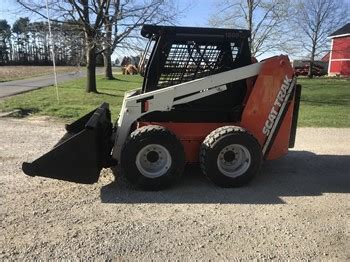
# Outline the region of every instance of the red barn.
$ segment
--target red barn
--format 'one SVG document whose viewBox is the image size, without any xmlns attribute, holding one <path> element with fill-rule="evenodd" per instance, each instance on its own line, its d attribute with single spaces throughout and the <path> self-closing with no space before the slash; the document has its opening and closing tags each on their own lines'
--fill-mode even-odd
<svg viewBox="0 0 350 262">
<path fill-rule="evenodd" d="M 329 59 L 328 75 L 332 76 L 333 75 L 350 76 L 350 22 L 344 26 L 333 33 L 329 36 L 331 39 L 331 49 Z"/>
</svg>

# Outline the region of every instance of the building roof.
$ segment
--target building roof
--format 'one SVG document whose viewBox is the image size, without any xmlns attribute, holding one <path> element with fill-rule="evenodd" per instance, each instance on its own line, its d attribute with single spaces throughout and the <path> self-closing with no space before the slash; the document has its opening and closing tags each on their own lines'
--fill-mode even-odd
<svg viewBox="0 0 350 262">
<path fill-rule="evenodd" d="M 337 37 L 343 35 L 341 36 L 345 35 L 349 35 L 350 33 L 350 23 L 348 23 L 342 27 L 331 34 L 329 37 L 334 38 L 332 37 Z"/>
<path fill-rule="evenodd" d="M 321 59 L 321 61 L 326 62 L 328 62 L 330 57 L 330 52 L 327 52 Z"/>
</svg>

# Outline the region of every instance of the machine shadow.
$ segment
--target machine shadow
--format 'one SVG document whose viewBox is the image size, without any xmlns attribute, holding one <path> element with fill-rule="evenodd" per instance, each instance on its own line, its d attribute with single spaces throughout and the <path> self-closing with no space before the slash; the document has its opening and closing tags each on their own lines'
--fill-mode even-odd
<svg viewBox="0 0 350 262">
<path fill-rule="evenodd" d="M 101 199 L 103 203 L 116 203 L 120 204 L 137 203 L 172 203 L 179 204 L 184 203 L 215 204 L 219 203 L 224 204 L 284 204 L 283 197 L 314 196 L 318 196 L 327 193 L 350 193 L 350 156 L 346 155 L 317 155 L 313 153 L 305 151 L 291 151 L 287 156 L 279 160 L 269 161 L 264 164 L 260 173 L 248 186 L 240 188 L 220 188 L 216 186 L 204 177 L 198 166 L 191 166 L 186 169 L 182 183 L 172 188 L 156 192 L 143 191 L 132 188 L 124 181 L 116 178 L 116 182 L 113 182 L 101 188 Z"/>
</svg>

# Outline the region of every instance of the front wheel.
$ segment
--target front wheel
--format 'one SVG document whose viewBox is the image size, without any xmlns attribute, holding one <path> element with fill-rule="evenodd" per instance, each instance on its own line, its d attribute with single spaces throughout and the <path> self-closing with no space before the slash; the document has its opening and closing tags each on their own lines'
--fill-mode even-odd
<svg viewBox="0 0 350 262">
<path fill-rule="evenodd" d="M 243 128 L 232 126 L 225 126 L 215 130 L 208 135 L 201 145 L 200 154 L 200 163 L 203 173 L 212 181 L 216 184 L 222 187 L 235 187 L 242 186 L 250 182 L 258 171 L 262 161 L 262 153 L 260 145 L 256 139 Z"/>
<path fill-rule="evenodd" d="M 168 187 L 177 182 L 181 176 L 185 165 L 185 153 L 182 145 L 175 135 L 165 128 L 160 126 L 151 125 L 139 128 L 131 133 L 123 148 L 121 156 L 121 171 L 131 183 L 143 189 L 150 190 L 156 190 Z"/>
</svg>

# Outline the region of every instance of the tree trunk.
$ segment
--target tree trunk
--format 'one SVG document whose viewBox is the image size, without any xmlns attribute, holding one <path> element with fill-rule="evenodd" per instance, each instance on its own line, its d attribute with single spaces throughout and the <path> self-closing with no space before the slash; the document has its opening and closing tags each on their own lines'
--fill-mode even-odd
<svg viewBox="0 0 350 262">
<path fill-rule="evenodd" d="M 253 30 L 253 9 L 254 1 L 252 0 L 247 0 L 248 12 L 247 22 L 248 24 L 248 29 L 251 33 L 252 34 Z M 253 45 L 253 35 L 250 36 L 252 37 L 249 37 L 249 44 L 251 52 L 253 56 L 255 55 L 255 51 Z"/>
<path fill-rule="evenodd" d="M 112 52 L 113 52 L 111 48 L 112 40 L 112 21 L 109 19 L 111 18 L 106 17 L 104 20 L 104 25 L 106 33 L 106 36 L 104 46 L 105 49 L 103 53 L 102 52 L 104 62 L 105 72 L 105 78 L 109 80 L 113 80 L 114 79 L 112 71 L 112 67 L 111 58 Z"/>
<path fill-rule="evenodd" d="M 312 73 L 313 69 L 313 61 L 310 60 L 309 64 L 308 77 L 309 78 L 313 78 L 313 71 Z"/>
<path fill-rule="evenodd" d="M 315 56 L 316 48 L 316 44 L 314 41 L 312 48 L 312 50 L 310 58 L 309 69 L 308 74 L 308 78 L 313 78 L 313 69 Z"/>
<path fill-rule="evenodd" d="M 105 70 L 105 78 L 109 80 L 111 80 L 115 79 L 112 72 L 111 54 L 111 52 L 110 48 L 108 48 L 102 53 L 103 57 Z"/>
<path fill-rule="evenodd" d="M 96 60 L 95 47 L 90 48 L 88 44 L 87 51 L 87 77 L 86 88 L 86 92 L 91 93 L 89 92 L 97 93 L 96 82 Z"/>
</svg>

